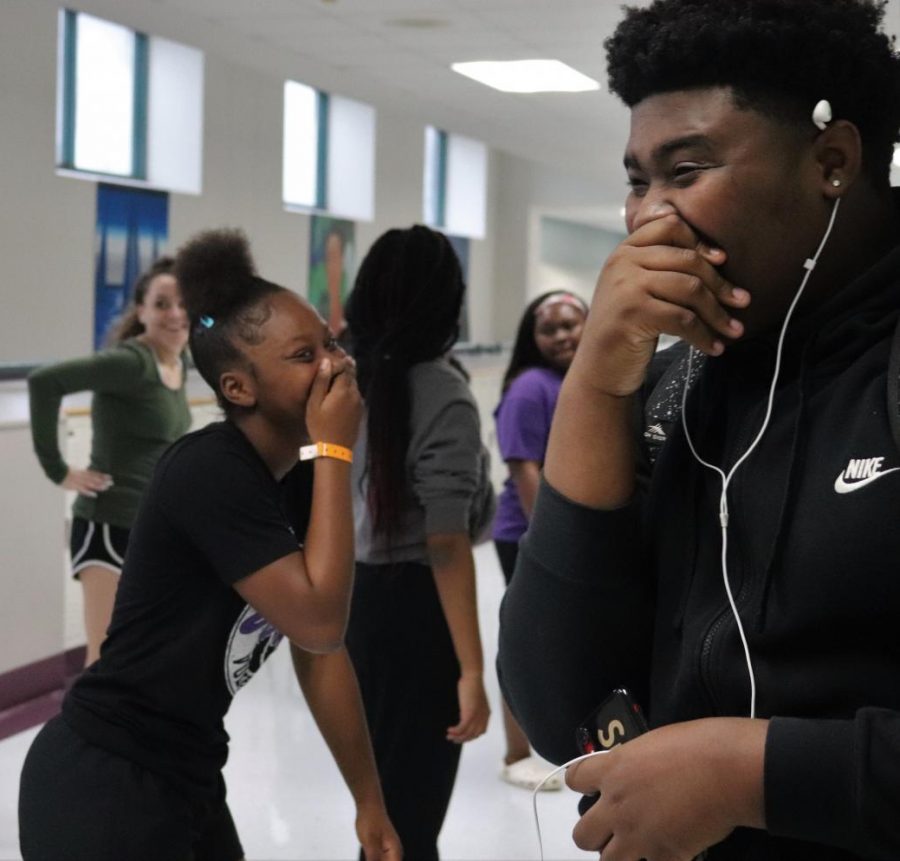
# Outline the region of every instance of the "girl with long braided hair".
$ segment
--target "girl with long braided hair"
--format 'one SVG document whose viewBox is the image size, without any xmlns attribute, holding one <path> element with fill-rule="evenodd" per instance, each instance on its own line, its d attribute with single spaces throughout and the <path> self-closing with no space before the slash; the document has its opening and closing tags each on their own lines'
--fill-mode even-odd
<svg viewBox="0 0 900 861">
<path fill-rule="evenodd" d="M 368 416 L 354 455 L 356 542 L 356 577 L 347 642 L 360 682 L 387 808 L 409 858 L 424 861 L 438 858 L 437 840 L 452 792 L 462 744 L 484 733 L 490 713 L 483 683 L 483 657 L 478 627 L 472 543 L 492 516 L 493 500 L 477 410 L 465 373 L 448 355 L 456 339 L 465 286 L 459 261 L 445 236 L 424 226 L 390 230 L 377 240 L 362 263 L 346 312 Z"/>
</svg>

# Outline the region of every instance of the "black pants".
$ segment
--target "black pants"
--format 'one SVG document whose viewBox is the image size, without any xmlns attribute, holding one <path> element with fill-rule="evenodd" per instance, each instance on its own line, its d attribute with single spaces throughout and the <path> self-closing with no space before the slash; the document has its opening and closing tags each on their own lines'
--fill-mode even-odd
<svg viewBox="0 0 900 861">
<path fill-rule="evenodd" d="M 446 740 L 446 730 L 459 720 L 457 688 L 459 667 L 430 567 L 415 563 L 375 566 L 358 563 L 346 645 L 358 675 L 388 813 L 403 843 L 405 861 L 431 861 L 438 858 L 437 841 L 450 800 L 460 757 L 460 746 Z"/>
<path fill-rule="evenodd" d="M 238 861 L 244 856 L 224 795 L 219 803 L 193 803 L 176 791 L 160 776 L 84 741 L 59 716 L 47 723 L 32 743 L 23 767 L 19 800 L 20 846 L 24 861 L 217 861 Z"/>
<path fill-rule="evenodd" d="M 510 583 L 515 569 L 519 551 L 519 546 L 518 542 L 494 540 L 494 544 L 507 587 Z"/>
</svg>

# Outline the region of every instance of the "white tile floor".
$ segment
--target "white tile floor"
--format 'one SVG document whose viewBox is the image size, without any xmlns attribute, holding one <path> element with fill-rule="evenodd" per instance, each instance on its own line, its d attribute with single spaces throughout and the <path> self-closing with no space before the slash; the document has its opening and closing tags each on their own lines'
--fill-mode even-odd
<svg viewBox="0 0 900 861">
<path fill-rule="evenodd" d="M 349 861 L 356 857 L 352 804 L 294 682 L 287 648 L 280 648 L 235 701 L 226 723 L 232 738 L 231 757 L 226 772 L 230 803 L 249 861 Z M 453 798 L 440 840 L 441 856 L 448 861 L 527 861 L 540 858 L 529 792 L 508 786 L 497 779 L 503 747 L 497 684 L 490 673 L 489 691 L 495 711 L 488 734 L 465 748 Z M 18 773 L 36 728 L 0 742 L 0 861 L 19 860 L 16 815 Z M 596 857 L 575 849 L 569 835 L 576 819 L 577 796 L 566 790 L 540 794 L 538 801 L 546 860 L 563 861 Z M 482 630 L 488 660 L 492 663 L 497 639 L 497 613 L 503 584 L 492 545 L 486 543 L 476 550 Z"/>
</svg>

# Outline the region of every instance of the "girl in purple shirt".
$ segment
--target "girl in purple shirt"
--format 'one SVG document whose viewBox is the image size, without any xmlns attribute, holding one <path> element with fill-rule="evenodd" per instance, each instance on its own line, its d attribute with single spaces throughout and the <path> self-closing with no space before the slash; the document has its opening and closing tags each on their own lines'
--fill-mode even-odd
<svg viewBox="0 0 900 861">
<path fill-rule="evenodd" d="M 537 490 L 553 416 L 563 377 L 574 357 L 588 310 L 583 300 L 568 291 L 551 291 L 538 297 L 527 306 L 520 322 L 510 361 L 504 376 L 501 400 L 494 413 L 499 450 L 510 471 L 498 504 L 492 535 L 507 585 L 513 574 L 518 553 L 518 543 L 527 528 Z M 507 750 L 500 777 L 512 784 L 532 789 L 545 777 L 549 770 L 532 756 L 527 738 L 504 702 L 503 709 Z M 544 789 L 560 789 L 561 781 L 556 778 L 544 784 Z"/>
</svg>

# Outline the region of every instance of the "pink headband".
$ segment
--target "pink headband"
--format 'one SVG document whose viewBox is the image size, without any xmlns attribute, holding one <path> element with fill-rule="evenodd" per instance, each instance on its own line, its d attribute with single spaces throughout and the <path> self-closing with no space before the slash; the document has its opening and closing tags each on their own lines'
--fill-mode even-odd
<svg viewBox="0 0 900 861">
<path fill-rule="evenodd" d="M 560 293 L 549 296 L 534 310 L 535 316 L 539 316 L 548 310 L 553 304 L 565 304 L 576 308 L 586 315 L 588 310 L 586 305 L 580 299 L 569 293 Z"/>
</svg>

